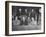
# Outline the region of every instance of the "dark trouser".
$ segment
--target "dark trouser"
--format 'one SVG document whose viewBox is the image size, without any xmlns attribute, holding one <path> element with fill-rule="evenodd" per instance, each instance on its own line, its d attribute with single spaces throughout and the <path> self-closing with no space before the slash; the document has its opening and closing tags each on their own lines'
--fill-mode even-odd
<svg viewBox="0 0 46 37">
<path fill-rule="evenodd" d="M 37 24 L 38 26 L 39 16 L 39 15 L 37 15 Z"/>
<path fill-rule="evenodd" d="M 24 21 L 21 20 L 20 26 L 21 25 L 28 25 L 28 22 L 26 20 Z"/>
</svg>

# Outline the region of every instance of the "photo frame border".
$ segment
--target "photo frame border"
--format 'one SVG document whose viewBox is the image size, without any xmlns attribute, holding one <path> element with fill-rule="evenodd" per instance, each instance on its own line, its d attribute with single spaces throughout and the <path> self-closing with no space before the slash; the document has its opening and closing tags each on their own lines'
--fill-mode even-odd
<svg viewBox="0 0 46 37">
<path fill-rule="evenodd" d="M 33 2 L 26 2 L 14 1 L 5 1 L 5 34 L 6 36 L 14 36 L 23 35 L 27 35 L 38 34 L 45 34 L 45 3 L 41 3 Z M 32 4 L 40 4 L 44 5 L 44 32 L 40 33 L 33 33 L 21 34 L 12 34 L 10 35 L 9 32 L 9 3 L 21 3 Z"/>
</svg>

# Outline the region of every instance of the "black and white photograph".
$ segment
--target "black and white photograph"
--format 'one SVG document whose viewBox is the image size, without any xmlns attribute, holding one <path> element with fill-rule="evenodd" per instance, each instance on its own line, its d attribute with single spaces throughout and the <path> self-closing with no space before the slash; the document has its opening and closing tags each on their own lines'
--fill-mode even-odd
<svg viewBox="0 0 46 37">
<path fill-rule="evenodd" d="M 9 30 L 8 28 L 10 36 L 12 34 L 18 34 L 16 35 L 21 34 L 32 34 L 35 33 L 33 34 L 37 33 L 35 34 L 40 33 L 44 33 L 44 25 L 45 27 L 44 22 L 45 24 L 44 20 L 45 22 L 44 17 L 45 19 L 44 15 L 45 11 L 44 13 L 44 3 L 33 3 L 29 2 L 31 3 L 27 2 L 26 3 L 24 2 L 10 2 L 8 3 L 9 7 L 8 5 L 8 10 L 6 10 L 10 12 L 8 12 L 9 14 L 10 15 L 6 17 L 9 17 L 9 28 L 8 26 Z"/>
<path fill-rule="evenodd" d="M 12 6 L 12 31 L 16 31 L 27 30 L 40 30 L 41 28 L 41 12 L 40 11 L 41 7 L 30 7 L 26 6 L 28 7 L 24 6 Z"/>
</svg>

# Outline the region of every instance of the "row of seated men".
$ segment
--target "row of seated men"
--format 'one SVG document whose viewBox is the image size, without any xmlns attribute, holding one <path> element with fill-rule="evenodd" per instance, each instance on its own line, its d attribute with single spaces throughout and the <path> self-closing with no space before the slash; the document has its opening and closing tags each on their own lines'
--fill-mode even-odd
<svg viewBox="0 0 46 37">
<path fill-rule="evenodd" d="M 15 20 L 16 18 L 20 21 L 20 25 L 23 25 L 24 24 L 24 25 L 28 25 L 28 19 L 31 20 L 30 22 L 32 21 L 32 16 L 34 20 L 37 20 L 37 24 L 39 19 L 39 14 L 37 14 L 32 12 L 32 13 L 28 13 L 27 15 L 26 14 L 25 15 L 21 15 L 21 14 L 19 16 L 18 15 L 12 17 L 14 17 L 13 20 Z M 36 18 L 38 18 L 36 19 Z"/>
</svg>

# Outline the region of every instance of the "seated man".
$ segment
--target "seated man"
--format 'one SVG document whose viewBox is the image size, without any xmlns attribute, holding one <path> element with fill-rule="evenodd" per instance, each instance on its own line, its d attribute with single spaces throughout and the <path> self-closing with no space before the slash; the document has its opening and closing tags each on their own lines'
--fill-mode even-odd
<svg viewBox="0 0 46 37">
<path fill-rule="evenodd" d="M 20 19 L 19 21 L 17 16 L 16 16 L 14 21 L 13 22 L 14 25 L 19 25 L 20 23 Z"/>
<path fill-rule="evenodd" d="M 27 16 L 26 15 L 22 15 L 20 16 L 21 20 L 20 19 L 21 23 L 20 25 L 27 25 L 27 21 L 26 20 Z"/>
</svg>

